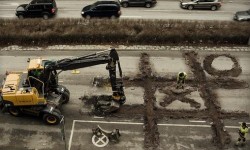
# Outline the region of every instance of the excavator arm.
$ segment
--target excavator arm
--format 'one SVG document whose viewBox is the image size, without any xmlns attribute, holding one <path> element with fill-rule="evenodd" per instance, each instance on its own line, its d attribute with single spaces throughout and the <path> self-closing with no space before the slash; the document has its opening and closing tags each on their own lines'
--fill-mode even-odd
<svg viewBox="0 0 250 150">
<path fill-rule="evenodd" d="M 52 62 L 53 61 L 48 61 L 44 63 L 44 78 L 49 77 L 46 79 L 48 83 L 52 83 L 49 81 L 55 77 L 49 79 L 51 72 L 56 72 L 56 70 L 66 71 L 68 70 L 72 70 L 76 69 L 89 67 L 98 65 L 103 64 L 107 64 L 106 68 L 109 72 L 110 81 L 113 93 L 113 94 L 116 98 L 120 96 L 123 97 L 124 95 L 122 79 L 122 71 L 117 51 L 115 49 L 111 49 L 111 50 L 102 51 L 87 55 L 79 57 L 73 58 L 66 58 Z M 116 72 L 118 66 L 119 76 L 120 80 L 116 78 Z M 49 86 L 51 85 L 47 85 L 47 87 Z"/>
<path fill-rule="evenodd" d="M 76 69 L 89 67 L 102 64 L 107 64 L 106 68 L 109 72 L 110 81 L 113 93 L 112 95 L 113 99 L 119 101 L 120 104 L 123 104 L 125 101 L 125 97 L 123 87 L 122 74 L 122 70 L 120 64 L 119 57 L 117 51 L 114 49 L 110 49 L 112 50 L 107 50 L 98 52 L 91 54 L 79 57 L 71 58 L 67 58 L 55 61 L 48 61 L 44 63 L 44 74 L 45 80 L 47 84 L 45 84 L 47 89 L 49 89 L 52 87 L 57 87 L 58 83 L 56 79 L 58 75 L 56 72 L 59 70 L 62 71 L 72 70 Z M 119 77 L 118 79 L 116 75 L 117 73 L 117 67 L 118 69 L 119 73 Z M 51 83 L 57 84 L 55 85 L 51 85 Z M 51 74 L 55 74 L 52 77 Z M 52 79 L 55 82 L 51 82 Z"/>
</svg>

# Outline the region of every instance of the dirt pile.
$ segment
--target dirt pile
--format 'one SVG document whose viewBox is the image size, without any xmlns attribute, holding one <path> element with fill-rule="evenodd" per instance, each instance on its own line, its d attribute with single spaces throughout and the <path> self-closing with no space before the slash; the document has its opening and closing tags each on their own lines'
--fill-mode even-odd
<svg viewBox="0 0 250 150">
<path fill-rule="evenodd" d="M 141 55 L 139 67 L 141 74 L 141 79 L 145 80 L 144 81 L 144 86 L 145 90 L 144 95 L 144 130 L 145 134 L 144 139 L 144 145 L 146 149 L 156 149 L 159 145 L 159 134 L 157 125 L 157 121 L 156 116 L 154 110 L 156 109 L 155 104 L 156 99 L 153 93 L 155 93 L 156 89 L 156 88 L 152 86 L 152 81 L 150 80 L 152 72 L 150 64 L 150 62 L 148 54 L 144 53 Z"/>
<path fill-rule="evenodd" d="M 220 105 L 217 100 L 217 96 L 208 84 L 207 85 L 205 73 L 202 68 L 200 63 L 197 61 L 198 59 L 197 53 L 193 52 L 188 52 L 190 53 L 184 53 L 184 57 L 186 58 L 187 62 L 187 63 L 191 69 L 197 82 L 198 84 L 199 82 L 198 88 L 200 95 L 203 99 L 207 108 L 213 124 L 212 125 L 212 130 L 214 134 L 213 140 L 215 144 L 216 144 L 221 148 L 225 147 L 225 145 L 230 143 L 231 140 L 229 135 L 227 131 L 225 130 L 224 129 L 224 125 L 220 119 L 221 117 L 220 109 L 221 109 Z"/>
<path fill-rule="evenodd" d="M 150 58 L 148 54 L 144 53 L 141 55 L 139 67 L 140 73 L 134 77 L 130 77 L 128 76 L 123 78 L 124 84 L 127 87 L 142 87 L 145 91 L 143 96 L 144 100 L 143 104 L 128 105 L 126 103 L 115 113 L 109 115 L 115 117 L 120 117 L 132 119 L 139 118 L 143 115 L 144 122 L 145 126 L 144 130 L 145 134 L 144 144 L 146 149 L 157 149 L 159 146 L 159 134 L 157 126 L 157 121 L 161 119 L 183 119 L 192 118 L 209 120 L 211 123 L 211 127 L 213 134 L 213 142 L 220 148 L 225 148 L 231 139 L 228 133 L 224 128 L 223 119 L 245 118 L 250 116 L 247 112 L 234 111 L 227 111 L 221 110 L 221 107 L 217 99 L 217 96 L 214 90 L 219 88 L 226 89 L 243 89 L 248 87 L 248 85 L 245 81 L 237 80 L 236 78 L 242 71 L 237 59 L 232 56 L 227 54 L 223 55 L 210 55 L 204 58 L 203 67 L 202 67 L 196 52 L 187 52 L 182 55 L 186 59 L 186 63 L 190 68 L 193 73 L 193 77 L 190 77 L 187 81 L 186 88 L 179 91 L 175 89 L 176 85 L 176 76 L 160 76 L 152 71 L 150 63 Z M 220 56 L 230 57 L 234 64 L 232 70 L 217 70 L 212 67 L 213 60 Z M 176 100 L 190 104 L 191 107 L 196 109 L 188 110 L 178 110 L 166 109 L 166 107 Z M 204 102 L 206 109 L 199 109 L 202 105 L 193 99 L 187 97 L 187 95 L 197 90 Z M 94 84 L 95 86 L 102 87 L 110 86 L 108 79 L 100 77 L 95 79 Z M 166 95 L 159 104 L 164 108 L 161 108 L 156 109 L 156 99 L 155 94 L 157 89 Z M 89 106 L 99 99 L 95 96 L 85 97 L 85 104 Z M 205 71 L 206 71 L 212 76 L 206 76 Z"/>
</svg>

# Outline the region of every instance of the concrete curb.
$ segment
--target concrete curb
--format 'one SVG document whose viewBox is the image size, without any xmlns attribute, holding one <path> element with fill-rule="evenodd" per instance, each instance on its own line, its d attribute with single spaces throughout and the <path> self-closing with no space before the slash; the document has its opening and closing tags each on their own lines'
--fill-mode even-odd
<svg viewBox="0 0 250 150">
<path fill-rule="evenodd" d="M 201 51 L 217 51 L 224 52 L 222 51 L 237 52 L 250 52 L 250 47 L 248 46 L 230 46 L 232 47 L 224 46 L 162 46 L 142 45 L 131 45 L 133 46 L 119 45 L 114 46 L 110 45 L 57 45 L 45 47 L 26 47 L 15 45 L 11 46 L 6 47 L 2 47 L 1 46 L 0 51 L 76 51 L 87 50 L 91 51 L 92 49 L 93 51 L 100 50 L 105 50 L 113 47 L 114 48 L 118 50 L 139 51 L 158 51 L 156 50 L 164 51 L 162 50 L 169 51 L 185 51 L 183 50 L 190 51 L 194 51 L 192 50 Z"/>
</svg>

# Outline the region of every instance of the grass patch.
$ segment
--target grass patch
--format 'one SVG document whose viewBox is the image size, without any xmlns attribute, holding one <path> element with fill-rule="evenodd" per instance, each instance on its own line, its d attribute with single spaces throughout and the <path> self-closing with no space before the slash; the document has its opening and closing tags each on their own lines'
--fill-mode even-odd
<svg viewBox="0 0 250 150">
<path fill-rule="evenodd" d="M 117 20 L 95 19 L 91 20 L 77 19 L 52 19 L 48 20 L 36 19 L 12 20 L 0 19 L 0 46 L 14 45 L 45 46 L 49 45 L 66 44 L 70 45 L 77 44 L 83 45 L 84 44 L 108 44 L 131 45 L 247 45 L 250 34 L 250 27 L 248 22 L 218 21 L 192 21 L 170 20 L 127 20 L 123 19 Z"/>
</svg>

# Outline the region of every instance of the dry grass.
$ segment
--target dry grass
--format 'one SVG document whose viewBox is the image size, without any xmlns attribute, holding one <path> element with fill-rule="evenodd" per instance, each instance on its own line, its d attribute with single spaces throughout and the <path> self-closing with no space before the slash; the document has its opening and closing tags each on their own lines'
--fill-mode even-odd
<svg viewBox="0 0 250 150">
<path fill-rule="evenodd" d="M 95 20 L 73 19 L 53 19 L 49 20 L 35 19 L 13 20 L 8 20 L 0 19 L 0 46 L 13 45 L 37 45 L 42 46 L 60 44 L 121 44 L 128 45 L 132 44 L 145 45 L 143 44 L 152 45 L 247 45 L 250 34 L 250 26 L 248 22 L 234 22 L 230 21 L 226 22 L 212 21 L 191 21 L 169 20 Z"/>
</svg>

